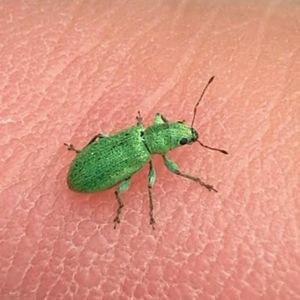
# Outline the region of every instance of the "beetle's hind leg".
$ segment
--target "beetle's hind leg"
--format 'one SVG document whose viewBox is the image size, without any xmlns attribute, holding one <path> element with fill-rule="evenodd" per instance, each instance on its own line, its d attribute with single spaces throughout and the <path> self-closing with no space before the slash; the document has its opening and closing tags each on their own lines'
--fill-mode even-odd
<svg viewBox="0 0 300 300">
<path fill-rule="evenodd" d="M 77 150 L 74 146 L 75 145 L 71 144 L 64 143 L 64 144 L 67 148 L 68 151 L 76 151 L 74 152 L 79 153 L 80 151 L 81 150 Z"/>
<path fill-rule="evenodd" d="M 89 145 L 96 141 L 97 139 L 107 137 L 109 136 L 101 133 L 100 133 L 98 134 L 91 139 L 87 145 Z"/>
<path fill-rule="evenodd" d="M 115 190 L 115 194 L 117 202 L 118 202 L 118 206 L 116 216 L 114 219 L 114 229 L 116 229 L 117 224 L 120 223 L 120 217 L 121 211 L 124 206 L 123 202 L 120 196 L 120 193 L 127 190 L 129 186 L 131 177 L 128 178 L 121 182 L 117 189 Z"/>
<path fill-rule="evenodd" d="M 100 133 L 98 134 L 91 139 L 85 147 L 95 142 L 97 139 L 105 137 L 107 137 L 109 136 L 101 133 Z M 81 150 L 76 149 L 73 144 L 69 144 L 65 143 L 64 144 L 70 152 L 71 151 L 76 151 L 74 152 L 79 153 Z"/>
<path fill-rule="evenodd" d="M 164 164 L 165 164 L 169 171 L 170 171 L 176 174 L 177 175 L 187 178 L 199 183 L 201 185 L 210 191 L 218 192 L 217 191 L 212 185 L 211 185 L 204 182 L 198 177 L 197 177 L 187 174 L 181 172 L 175 162 L 174 162 L 169 159 L 164 155 L 163 156 Z"/>
<path fill-rule="evenodd" d="M 150 210 L 149 213 L 150 221 L 150 225 L 152 225 L 152 228 L 155 229 L 154 224 L 155 224 L 155 220 L 153 216 L 153 210 L 154 206 L 153 205 L 152 188 L 154 184 L 156 176 L 152 161 L 150 159 L 149 165 L 150 169 L 149 167 L 148 182 L 148 186 L 149 202 L 149 206 Z"/>
</svg>

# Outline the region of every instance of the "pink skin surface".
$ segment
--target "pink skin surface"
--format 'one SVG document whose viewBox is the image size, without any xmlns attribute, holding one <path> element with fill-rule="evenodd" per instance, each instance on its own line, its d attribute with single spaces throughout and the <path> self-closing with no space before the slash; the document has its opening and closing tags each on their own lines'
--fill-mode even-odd
<svg viewBox="0 0 300 300">
<path fill-rule="evenodd" d="M 74 2 L 70 1 L 3 1 L 0 5 L 0 157 L 0 299 L 275 299 L 300 299 L 300 216 L 299 212 L 300 70 L 300 7 L 298 1 L 113 1 Z M 75 155 L 62 145 L 71 142 L 80 149 L 97 133 L 110 133 L 134 124 L 137 111 L 141 111 L 145 125 L 150 123 L 155 113 L 160 112 L 171 120 L 191 120 L 194 105 L 208 79 L 213 75 L 217 76 L 199 107 L 195 125 L 201 141 L 212 146 L 227 149 L 230 155 L 226 156 L 195 144 L 172 151 L 169 155 L 185 172 L 196 175 L 217 188 L 219 193 L 209 192 L 198 184 L 169 173 L 159 156 L 153 156 L 157 177 L 153 188 L 156 224 L 155 232 L 149 224 L 147 182 L 148 165 L 133 177 L 129 191 L 123 194 L 125 204 L 119 225 L 115 231 L 112 223 L 117 206 L 113 189 L 93 194 L 81 194 L 70 191 L 66 184 L 67 169 Z"/>
</svg>

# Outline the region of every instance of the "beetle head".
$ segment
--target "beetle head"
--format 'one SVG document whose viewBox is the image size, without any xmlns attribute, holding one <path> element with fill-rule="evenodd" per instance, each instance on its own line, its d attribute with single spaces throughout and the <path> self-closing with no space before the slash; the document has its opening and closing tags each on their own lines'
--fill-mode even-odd
<svg viewBox="0 0 300 300">
<path fill-rule="evenodd" d="M 196 130 L 195 129 L 188 126 L 183 122 L 179 122 L 177 123 L 182 124 L 181 136 L 179 136 L 179 145 L 191 144 L 196 141 L 197 141 L 198 137 L 198 134 Z"/>
</svg>

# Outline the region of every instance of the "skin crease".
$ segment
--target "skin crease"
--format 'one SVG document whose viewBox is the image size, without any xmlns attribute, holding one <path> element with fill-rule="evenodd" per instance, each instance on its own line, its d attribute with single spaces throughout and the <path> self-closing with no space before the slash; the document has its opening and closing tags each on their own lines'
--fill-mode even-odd
<svg viewBox="0 0 300 300">
<path fill-rule="evenodd" d="M 66 1 L 34 2 L 5 1 L 0 4 L 0 104 L 0 174 L 0 291 L 1 299 L 300 299 L 299 165 L 300 113 L 299 91 L 300 83 L 299 47 L 300 43 L 300 7 L 298 1 L 224 1 L 118 1 L 70 2 Z M 160 157 L 156 155 L 153 160 L 157 176 L 153 190 L 156 231 L 152 230 L 148 219 L 147 166 L 134 176 L 128 192 L 122 194 L 125 204 L 118 227 L 113 230 L 113 218 L 117 207 L 113 189 L 95 194 L 81 194 L 67 190 L 66 173 L 75 153 L 67 152 L 63 142 L 72 143 L 80 149 L 97 133 L 110 133 L 134 124 L 137 111 L 141 111 L 145 125 L 150 123 L 155 113 L 160 112 L 171 120 L 192 120 L 193 107 L 207 81 L 213 75 L 217 76 L 199 107 L 195 125 L 200 140 L 208 145 L 228 150 L 228 156 L 204 149 L 200 145 L 184 146 L 169 153 L 168 157 L 177 163 L 182 171 L 197 175 L 218 189 L 217 194 L 167 171 Z"/>
</svg>

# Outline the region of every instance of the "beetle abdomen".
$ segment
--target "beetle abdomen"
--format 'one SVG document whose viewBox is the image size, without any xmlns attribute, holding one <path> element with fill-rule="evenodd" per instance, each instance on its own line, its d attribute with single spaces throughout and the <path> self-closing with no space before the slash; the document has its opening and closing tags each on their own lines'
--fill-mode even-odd
<svg viewBox="0 0 300 300">
<path fill-rule="evenodd" d="M 150 159 L 150 155 L 141 137 L 141 132 L 144 129 L 140 126 L 134 126 L 107 137 L 101 138 L 83 148 L 73 161 L 69 170 L 68 177 L 68 185 L 72 190 L 82 192 L 93 192 L 107 189 L 113 186 L 119 182 L 129 177 L 140 169 Z"/>
</svg>

